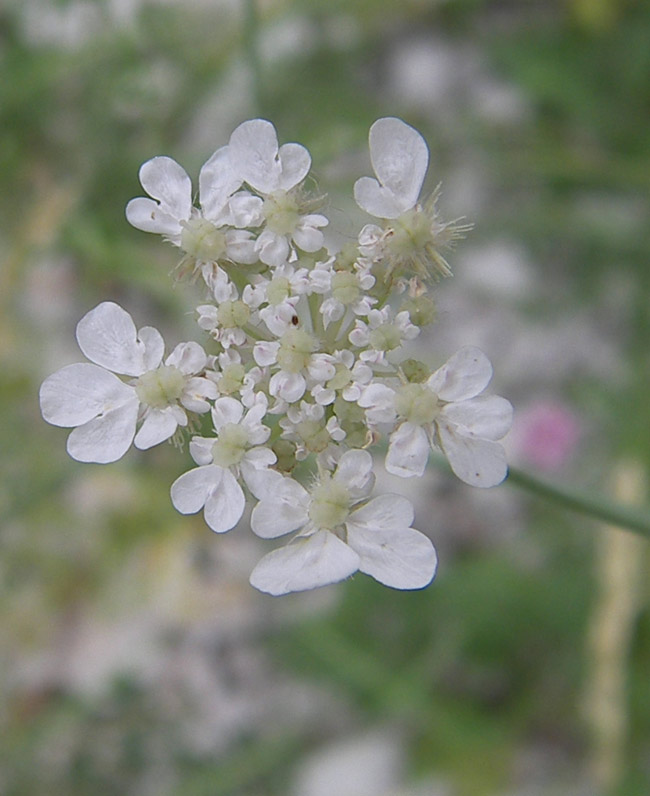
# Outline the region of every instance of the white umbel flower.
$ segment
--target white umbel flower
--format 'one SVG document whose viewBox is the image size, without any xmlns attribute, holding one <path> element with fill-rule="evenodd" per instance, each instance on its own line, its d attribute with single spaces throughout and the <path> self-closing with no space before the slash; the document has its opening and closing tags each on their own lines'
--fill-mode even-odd
<svg viewBox="0 0 650 796">
<path fill-rule="evenodd" d="M 108 463 L 120 459 L 133 442 L 139 449 L 147 449 L 171 437 L 179 425 L 184 426 L 189 422 L 185 410 L 200 413 L 209 411 L 208 400 L 218 397 L 215 383 L 197 375 L 205 369 L 208 359 L 201 346 L 192 342 L 179 344 L 163 364 L 164 342 L 159 332 L 150 326 L 137 330 L 130 315 L 114 302 L 103 302 L 84 316 L 77 326 L 76 334 L 80 349 L 93 364 L 82 363 L 66 366 L 46 379 L 40 390 L 41 411 L 46 421 L 58 426 L 75 428 L 68 437 L 67 449 L 72 458 L 85 462 Z M 115 374 L 134 378 L 127 383 Z M 136 428 L 139 417 L 143 422 L 136 435 Z"/>
<path fill-rule="evenodd" d="M 243 404 L 231 397 L 218 398 L 212 410 L 212 417 L 217 438 L 194 437 L 190 444 L 191 455 L 199 466 L 183 474 L 171 486 L 171 498 L 174 506 L 181 514 L 193 514 L 203 509 L 206 522 L 211 529 L 219 533 L 231 530 L 239 521 L 244 511 L 246 499 L 239 481 L 240 476 L 254 494 L 260 473 L 276 461 L 276 455 L 262 444 L 269 439 L 270 429 L 261 422 L 267 410 L 267 398 L 259 392 L 252 406 L 245 414 Z"/>
<path fill-rule="evenodd" d="M 419 197 L 428 166 L 429 155 L 426 143 L 419 133 L 400 119 L 389 117 L 378 120 L 371 126 L 369 136 L 370 155 L 376 178 L 362 177 L 354 184 L 355 199 L 360 207 L 377 218 L 385 220 L 384 231 L 367 229 L 364 237 L 375 241 L 367 250 L 371 257 L 385 257 L 389 265 L 389 272 L 414 273 L 422 278 L 436 279 L 451 275 L 451 270 L 440 250 L 449 247 L 471 227 L 454 221 L 446 223 L 440 220 L 437 208 L 438 190 L 425 202 L 420 202 Z"/>
<path fill-rule="evenodd" d="M 335 472 L 325 474 L 309 492 L 294 480 L 273 474 L 267 481 L 251 519 L 252 528 L 262 538 L 273 538 L 299 530 L 298 534 L 288 545 L 265 555 L 250 574 L 251 585 L 274 596 L 314 588 L 343 580 L 357 571 L 364 572 L 383 584 L 400 589 L 418 589 L 428 585 L 435 573 L 437 561 L 432 543 L 424 534 L 412 528 L 413 508 L 409 500 L 397 495 L 382 495 L 366 502 L 373 485 L 372 458 L 366 451 L 354 450 L 342 454 Z"/>
<path fill-rule="evenodd" d="M 507 464 L 504 449 L 498 442 L 508 431 L 512 422 L 512 406 L 504 397 L 481 394 L 492 378 L 492 367 L 486 356 L 477 348 L 465 347 L 455 354 L 423 383 L 410 383 L 394 389 L 383 383 L 374 383 L 366 387 L 358 403 L 365 408 L 369 423 L 399 423 L 390 437 L 386 468 L 390 473 L 403 477 L 421 476 L 425 470 L 431 446 L 437 448 L 445 454 L 454 473 L 467 484 L 480 487 L 495 486 L 507 476 Z"/>
<path fill-rule="evenodd" d="M 241 178 L 264 198 L 262 213 L 266 225 L 256 241 L 256 250 L 261 261 L 268 265 L 278 267 L 286 263 L 291 251 L 290 241 L 305 252 L 316 252 L 323 246 L 324 240 L 321 228 L 328 224 L 328 218 L 319 214 L 302 214 L 299 198 L 295 190 L 308 174 L 311 164 L 311 157 L 305 147 L 296 143 L 289 143 L 279 146 L 275 128 L 268 120 L 256 119 L 242 123 L 232 134 L 229 143 L 229 151 L 233 166 Z"/>
<path fill-rule="evenodd" d="M 171 157 L 159 156 L 144 163 L 140 169 L 139 176 L 142 186 L 151 198 L 139 197 L 131 200 L 126 206 L 126 217 L 131 225 L 143 231 L 161 234 L 198 263 L 217 262 L 224 258 L 244 264 L 251 264 L 257 261 L 252 234 L 246 230 L 231 228 L 260 225 L 262 200 L 244 191 L 237 192 L 243 181 L 233 169 L 227 147 L 221 147 L 202 167 L 199 177 L 199 198 L 201 209 L 193 208 L 191 180 L 183 168 Z"/>
</svg>

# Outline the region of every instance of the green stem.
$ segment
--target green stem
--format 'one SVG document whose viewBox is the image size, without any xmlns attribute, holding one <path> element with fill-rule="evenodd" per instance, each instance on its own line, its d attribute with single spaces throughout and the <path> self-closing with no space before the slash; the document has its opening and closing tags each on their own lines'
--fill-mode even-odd
<svg viewBox="0 0 650 796">
<path fill-rule="evenodd" d="M 553 484 L 530 475 L 515 468 L 510 468 L 506 483 L 519 487 L 542 499 L 550 501 L 556 505 L 585 515 L 617 527 L 635 532 L 650 539 L 650 509 L 636 509 L 627 507 L 612 501 Z"/>
</svg>

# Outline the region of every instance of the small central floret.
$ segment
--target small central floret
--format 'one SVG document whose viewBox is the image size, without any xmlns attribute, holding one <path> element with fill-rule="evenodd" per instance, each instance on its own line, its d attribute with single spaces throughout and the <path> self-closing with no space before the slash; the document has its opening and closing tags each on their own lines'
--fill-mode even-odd
<svg viewBox="0 0 650 796">
<path fill-rule="evenodd" d="M 431 237 L 431 221 L 424 212 L 418 208 L 413 208 L 397 218 L 392 225 L 393 233 L 390 237 L 388 246 L 391 253 L 399 257 L 408 258 L 423 252 Z"/>
<path fill-rule="evenodd" d="M 240 300 L 227 300 L 220 303 L 218 307 L 218 320 L 220 325 L 225 328 L 241 328 L 250 320 L 250 309 L 247 304 Z"/>
<path fill-rule="evenodd" d="M 262 212 L 270 230 L 278 235 L 292 235 L 295 230 L 300 218 L 297 201 L 292 195 L 282 190 L 278 190 L 273 193 L 264 200 Z"/>
<path fill-rule="evenodd" d="M 185 388 L 186 378 L 175 366 L 160 366 L 159 368 L 146 372 L 138 378 L 135 387 L 137 396 L 142 403 L 157 409 L 161 409 L 176 403 L 180 398 Z"/>
<path fill-rule="evenodd" d="M 317 528 L 332 530 L 343 524 L 349 515 L 351 499 L 349 492 L 345 485 L 338 481 L 329 478 L 316 486 L 312 491 L 312 498 L 309 510 L 309 518 Z"/>
<path fill-rule="evenodd" d="M 400 346 L 402 339 L 401 332 L 397 325 L 388 323 L 379 326 L 371 331 L 369 337 L 369 341 L 372 348 L 381 351 L 388 351 L 396 349 Z"/>
<path fill-rule="evenodd" d="M 292 373 L 298 373 L 307 367 L 310 361 L 312 353 L 316 350 L 316 340 L 307 332 L 301 329 L 290 329 L 281 337 L 277 358 L 278 363 L 283 370 Z"/>
<path fill-rule="evenodd" d="M 229 467 L 240 463 L 248 447 L 248 435 L 246 429 L 237 424 L 230 423 L 223 426 L 219 431 L 219 437 L 212 447 L 213 463 L 223 467 Z"/>
<path fill-rule="evenodd" d="M 399 415 L 415 425 L 424 425 L 432 423 L 439 413 L 441 408 L 437 395 L 422 384 L 412 383 L 401 387 L 395 398 L 395 409 Z"/>
<path fill-rule="evenodd" d="M 226 254 L 226 239 L 224 233 L 208 220 L 199 217 L 180 222 L 183 229 L 181 235 L 181 248 L 189 255 L 200 261 L 217 261 Z"/>
<path fill-rule="evenodd" d="M 340 271 L 333 274 L 331 282 L 332 296 L 346 306 L 358 300 L 360 293 L 360 289 L 359 280 L 356 274 L 345 271 Z"/>
<path fill-rule="evenodd" d="M 267 287 L 267 297 L 269 304 L 276 306 L 286 300 L 291 295 L 291 286 L 289 280 L 283 276 L 276 275 L 271 280 Z"/>
</svg>

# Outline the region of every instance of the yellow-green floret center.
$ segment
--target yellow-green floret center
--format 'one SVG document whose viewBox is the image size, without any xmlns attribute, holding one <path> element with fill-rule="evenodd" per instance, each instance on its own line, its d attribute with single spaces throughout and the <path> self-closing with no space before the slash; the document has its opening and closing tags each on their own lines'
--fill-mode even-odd
<svg viewBox="0 0 650 796">
<path fill-rule="evenodd" d="M 339 271 L 334 274 L 331 281 L 332 297 L 343 304 L 348 305 L 358 300 L 360 293 L 359 281 L 357 275 L 353 273 L 344 271 Z"/>
<path fill-rule="evenodd" d="M 388 238 L 388 247 L 390 252 L 398 258 L 408 258 L 420 254 L 431 240 L 431 221 L 423 211 L 417 208 L 413 208 L 395 219 L 392 225 L 393 234 Z"/>
<path fill-rule="evenodd" d="M 317 528 L 333 530 L 344 523 L 349 515 L 351 499 L 349 492 L 344 484 L 335 480 L 327 479 L 316 486 L 312 491 L 312 498 L 309 510 L 309 518 Z"/>
<path fill-rule="evenodd" d="M 220 429 L 218 438 L 213 444 L 212 449 L 213 463 L 223 467 L 229 467 L 240 463 L 248 447 L 248 435 L 246 429 L 238 424 L 231 423 L 225 425 Z"/>
<path fill-rule="evenodd" d="M 159 368 L 146 372 L 137 379 L 135 386 L 137 396 L 141 402 L 157 409 L 161 409 L 176 403 L 182 395 L 186 382 L 186 378 L 175 366 L 160 366 Z"/>
<path fill-rule="evenodd" d="M 295 230 L 300 218 L 298 206 L 295 198 L 290 194 L 279 189 L 264 200 L 262 211 L 263 215 L 266 220 L 267 228 L 278 235 L 292 235 Z"/>
<path fill-rule="evenodd" d="M 440 412 L 441 406 L 437 395 L 422 384 L 412 383 L 400 387 L 395 399 L 395 408 L 400 417 L 417 425 L 424 425 L 432 423 Z"/>
<path fill-rule="evenodd" d="M 200 261 L 217 261 L 226 254 L 226 239 L 224 233 L 208 220 L 198 217 L 181 222 L 183 229 L 181 235 L 181 248 L 189 255 Z"/>
<path fill-rule="evenodd" d="M 278 363 L 283 370 L 292 373 L 298 373 L 307 367 L 310 361 L 312 353 L 316 348 L 316 342 L 312 336 L 307 332 L 301 329 L 289 329 L 282 337 L 280 343 L 277 358 Z"/>
<path fill-rule="evenodd" d="M 241 328 L 250 320 L 250 309 L 247 304 L 240 300 L 227 300 L 220 303 L 218 307 L 218 320 L 220 325 L 225 328 Z"/>
</svg>

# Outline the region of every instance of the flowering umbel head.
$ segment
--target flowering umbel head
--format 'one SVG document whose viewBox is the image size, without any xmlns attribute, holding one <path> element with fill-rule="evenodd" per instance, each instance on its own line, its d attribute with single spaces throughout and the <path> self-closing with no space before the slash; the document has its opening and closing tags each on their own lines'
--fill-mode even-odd
<svg viewBox="0 0 650 796">
<path fill-rule="evenodd" d="M 395 494 L 373 496 L 375 462 L 368 448 L 387 439 L 386 470 L 401 477 L 422 476 L 432 448 L 445 454 L 453 471 L 466 483 L 485 487 L 499 483 L 507 473 L 505 455 L 499 441 L 510 427 L 512 408 L 504 398 L 483 394 L 493 372 L 487 357 L 476 348 L 463 348 L 436 370 L 409 356 L 406 348 L 436 318 L 430 284 L 451 272 L 442 253 L 467 227 L 440 221 L 436 204 L 440 192 L 421 202 L 420 195 L 430 158 L 423 136 L 397 118 L 383 118 L 370 127 L 370 154 L 375 176 L 358 179 L 354 191 L 358 204 L 382 223 L 366 225 L 342 250 L 326 249 L 327 216 L 312 212 L 318 202 L 305 187 L 312 159 L 300 143 L 279 144 L 274 125 L 260 118 L 243 123 L 200 169 L 198 204 L 194 205 L 190 176 L 169 156 L 154 157 L 140 168 L 140 181 L 147 194 L 128 203 L 127 218 L 137 229 L 160 234 L 183 252 L 183 261 L 203 280 L 206 295 L 195 311 L 203 342 L 180 342 L 166 358 L 162 336 L 151 326 L 138 329 L 125 309 L 107 300 L 88 312 L 77 326 L 77 341 L 88 362 L 68 365 L 44 380 L 40 394 L 42 414 L 50 424 L 72 428 L 67 451 L 78 461 L 108 463 L 123 457 L 132 443 L 142 451 L 185 432 L 195 467 L 180 475 L 171 486 L 171 502 L 182 515 L 201 512 L 212 531 L 224 533 L 238 525 L 250 501 L 252 530 L 263 540 L 291 535 L 289 542 L 262 557 L 250 576 L 254 587 L 274 595 L 327 585 L 361 572 L 394 589 L 420 589 L 433 580 L 437 561 L 431 539 L 413 527 L 414 509 L 407 499 Z M 198 421 L 209 412 L 212 424 Z"/>
<path fill-rule="evenodd" d="M 354 185 L 355 198 L 360 207 L 371 215 L 384 220 L 383 231 L 377 237 L 378 256 L 388 261 L 389 273 L 399 276 L 416 276 L 424 280 L 435 280 L 453 274 L 442 252 L 469 230 L 470 226 L 456 221 L 444 222 L 440 219 L 437 207 L 439 188 L 424 202 L 418 200 L 428 167 L 429 153 L 425 141 L 417 131 L 397 118 L 384 118 L 376 121 L 371 127 L 369 137 L 371 161 L 377 178 L 361 177 Z"/>
</svg>

